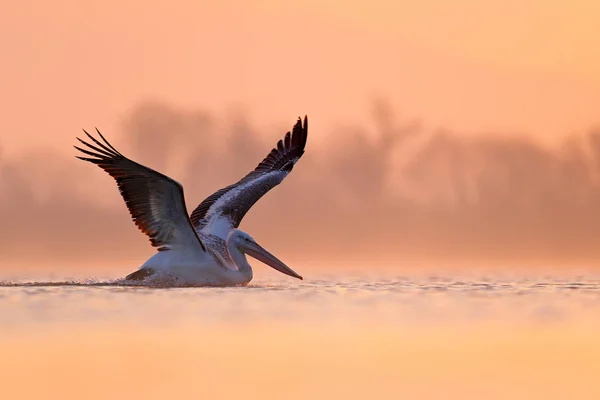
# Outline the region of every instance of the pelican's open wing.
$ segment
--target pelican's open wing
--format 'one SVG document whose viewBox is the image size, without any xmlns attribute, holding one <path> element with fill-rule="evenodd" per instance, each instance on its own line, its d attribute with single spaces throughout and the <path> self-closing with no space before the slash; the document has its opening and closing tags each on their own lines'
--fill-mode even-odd
<svg viewBox="0 0 600 400">
<path fill-rule="evenodd" d="M 287 132 L 283 140 L 279 140 L 278 144 L 255 169 L 236 183 L 219 190 L 204 200 L 191 214 L 191 220 L 194 227 L 199 230 L 224 238 L 231 229 L 238 227 L 243 217 L 258 200 L 271 189 L 281 183 L 304 153 L 307 137 L 307 117 L 305 116 L 304 122 L 299 118 L 291 133 Z"/>
<path fill-rule="evenodd" d="M 149 237 L 152 245 L 160 251 L 180 247 L 199 245 L 206 251 L 207 250 L 191 224 L 185 205 L 183 187 L 176 181 L 158 172 L 132 161 L 120 153 L 104 138 L 100 132 L 96 130 L 103 143 L 93 137 L 84 130 L 85 134 L 93 141 L 95 146 L 78 138 L 88 149 L 73 146 L 78 150 L 91 157 L 76 157 L 82 160 L 96 164 L 115 179 L 121 194 L 135 223 L 141 231 Z"/>
</svg>

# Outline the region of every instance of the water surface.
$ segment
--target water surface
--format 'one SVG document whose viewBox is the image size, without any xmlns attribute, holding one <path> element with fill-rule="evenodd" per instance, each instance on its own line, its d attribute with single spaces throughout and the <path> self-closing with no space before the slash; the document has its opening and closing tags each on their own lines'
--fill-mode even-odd
<svg viewBox="0 0 600 400">
<path fill-rule="evenodd" d="M 2 331 L 0 373 L 7 398 L 116 398 L 177 398 L 329 398 L 333 397 L 362 398 L 369 396 L 380 398 L 598 398 L 600 390 L 595 377 L 600 361 L 600 277 L 589 275 L 568 277 L 410 277 L 400 276 L 358 277 L 332 276 L 304 281 L 283 278 L 258 279 L 245 287 L 215 288 L 154 288 L 124 285 L 118 282 L 98 279 L 71 282 L 6 280 L 0 284 L 0 310 Z"/>
</svg>

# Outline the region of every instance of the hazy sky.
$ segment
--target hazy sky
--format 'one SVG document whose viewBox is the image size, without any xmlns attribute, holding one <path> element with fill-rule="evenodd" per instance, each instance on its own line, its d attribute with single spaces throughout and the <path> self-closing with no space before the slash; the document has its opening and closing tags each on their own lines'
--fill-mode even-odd
<svg viewBox="0 0 600 400">
<path fill-rule="evenodd" d="M 182 107 L 207 109 L 220 112 L 239 103 L 247 108 L 258 127 L 286 123 L 300 114 L 309 113 L 315 128 L 327 128 L 345 120 L 365 122 L 371 98 L 380 95 L 388 98 L 405 116 L 421 118 L 432 127 L 441 125 L 474 134 L 492 131 L 511 134 L 525 132 L 552 137 L 584 129 L 599 121 L 600 85 L 600 32 L 596 27 L 600 16 L 600 3 L 594 0 L 554 1 L 530 0 L 426 0 L 418 2 L 387 0 L 307 0 L 303 1 L 245 0 L 208 1 L 198 0 L 109 0 L 98 2 L 71 0 L 10 2 L 3 6 L 0 18 L 0 47 L 3 61 L 0 65 L 0 142 L 5 154 L 28 145 L 50 146 L 65 149 L 79 128 L 97 125 L 110 133 L 138 102 L 151 98 L 167 101 Z M 314 137 L 325 135 L 328 129 L 314 129 Z"/>
<path fill-rule="evenodd" d="M 600 122 L 600 30 L 600 3 L 593 1 L 521 1 L 429 0 L 420 2 L 307 0 L 302 3 L 259 0 L 214 2 L 173 0 L 166 2 L 136 0 L 92 2 L 59 0 L 52 2 L 15 2 L 5 5 L 0 16 L 0 107 L 0 221 L 11 228 L 0 231 L 0 249 L 8 269 L 14 261 L 41 262 L 52 265 L 86 259 L 130 260 L 134 269 L 153 252 L 144 236 L 134 227 L 112 179 L 98 169 L 75 160 L 72 145 L 81 128 L 98 127 L 124 153 L 177 179 L 185 186 L 188 209 L 193 209 L 205 196 L 241 177 L 263 157 L 300 115 L 309 114 L 310 136 L 306 155 L 289 179 L 257 204 L 241 225 L 286 261 L 307 257 L 338 260 L 341 254 L 357 262 L 398 262 L 398 252 L 406 257 L 516 259 L 564 262 L 599 260 L 600 210 L 600 134 L 589 129 Z M 529 132 L 539 141 L 560 139 L 562 146 L 553 153 L 524 137 Z M 283 235 L 274 227 L 283 220 L 294 229 Z M 374 108 L 378 96 L 390 102 Z M 416 117 L 423 125 L 410 123 Z"/>
</svg>

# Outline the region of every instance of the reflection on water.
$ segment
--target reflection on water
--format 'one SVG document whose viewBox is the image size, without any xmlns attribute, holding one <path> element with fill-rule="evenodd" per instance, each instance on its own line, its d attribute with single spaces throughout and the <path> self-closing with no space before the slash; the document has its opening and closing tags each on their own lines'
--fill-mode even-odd
<svg viewBox="0 0 600 400">
<path fill-rule="evenodd" d="M 518 281 L 458 280 L 437 278 L 392 278 L 371 280 L 342 278 L 299 282 L 291 280 L 254 281 L 246 287 L 196 288 L 154 288 L 127 285 L 118 281 L 20 282 L 0 282 L 0 300 L 0 311 L 4 330 L 30 329 L 33 324 L 45 328 L 62 327 L 63 323 L 149 324 L 184 323 L 192 321 L 196 324 L 217 325 L 233 323 L 264 324 L 281 323 L 362 325 L 367 324 L 408 329 L 424 324 L 444 325 L 501 322 L 508 324 L 563 322 L 600 322 L 600 279 L 570 280 L 543 280 L 522 279 Z"/>
<path fill-rule="evenodd" d="M 247 287 L 215 288 L 155 288 L 128 286 L 115 281 L 55 282 L 3 282 L 0 286 L 0 310 L 2 331 L 0 373 L 7 398 L 163 398 L 176 396 L 182 398 L 329 398 L 334 397 L 421 398 L 600 398 L 600 387 L 594 382 L 600 355 L 600 278 L 585 277 L 567 278 L 464 279 L 433 277 L 330 278 L 301 282 L 286 279 L 254 281 Z"/>
</svg>

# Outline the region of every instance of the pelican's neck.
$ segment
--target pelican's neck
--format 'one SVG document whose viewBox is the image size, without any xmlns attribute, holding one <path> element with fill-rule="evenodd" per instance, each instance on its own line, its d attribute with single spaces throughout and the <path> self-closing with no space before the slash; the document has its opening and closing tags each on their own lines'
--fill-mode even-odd
<svg viewBox="0 0 600 400">
<path fill-rule="evenodd" d="M 230 240 L 231 238 L 227 242 L 227 247 L 230 255 L 234 263 L 237 267 L 239 272 L 248 278 L 252 280 L 253 273 L 252 269 L 246 258 L 246 255 L 241 251 L 238 248 L 235 244 L 235 240 Z"/>
</svg>

